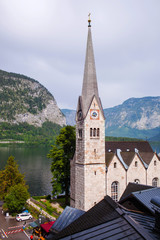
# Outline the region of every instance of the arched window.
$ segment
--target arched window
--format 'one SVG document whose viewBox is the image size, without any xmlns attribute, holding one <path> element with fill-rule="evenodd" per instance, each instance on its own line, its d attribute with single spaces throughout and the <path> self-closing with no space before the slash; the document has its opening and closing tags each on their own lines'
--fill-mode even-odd
<svg viewBox="0 0 160 240">
<path fill-rule="evenodd" d="M 115 161 L 114 163 L 114 168 L 116 168 L 117 167 L 117 163 Z"/>
<path fill-rule="evenodd" d="M 95 138 L 96 134 L 96 128 L 94 128 L 93 131 L 93 135 Z"/>
<path fill-rule="evenodd" d="M 90 128 L 90 137 L 92 137 L 92 128 Z"/>
<path fill-rule="evenodd" d="M 119 183 L 116 181 L 112 183 L 111 186 L 111 197 L 114 201 L 118 201 L 118 189 Z"/>
<path fill-rule="evenodd" d="M 135 162 L 135 167 L 137 167 L 138 166 L 138 162 L 136 160 Z"/>
<path fill-rule="evenodd" d="M 153 178 L 152 183 L 153 188 L 154 187 L 158 187 L 158 178 L 156 177 L 157 178 Z"/>
<path fill-rule="evenodd" d="M 154 166 L 158 165 L 157 164 L 156 159 L 154 162 Z"/>
<path fill-rule="evenodd" d="M 138 184 L 140 183 L 140 180 L 139 179 L 135 179 L 134 182 Z"/>
<path fill-rule="evenodd" d="M 82 136 L 82 129 L 79 129 L 78 132 L 78 136 L 81 140 Z"/>
<path fill-rule="evenodd" d="M 101 136 L 100 135 L 100 132 L 98 127 L 97 129 L 97 137 Z"/>
</svg>

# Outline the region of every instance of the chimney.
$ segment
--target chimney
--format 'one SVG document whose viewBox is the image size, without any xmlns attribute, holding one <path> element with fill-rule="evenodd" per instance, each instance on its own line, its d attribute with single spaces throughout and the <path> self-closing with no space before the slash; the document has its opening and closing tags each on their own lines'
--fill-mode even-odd
<svg viewBox="0 0 160 240">
<path fill-rule="evenodd" d="M 152 206 L 155 211 L 155 230 L 159 232 L 160 232 L 160 197 L 158 196 L 156 196 L 152 198 L 150 202 L 151 202 Z"/>
</svg>

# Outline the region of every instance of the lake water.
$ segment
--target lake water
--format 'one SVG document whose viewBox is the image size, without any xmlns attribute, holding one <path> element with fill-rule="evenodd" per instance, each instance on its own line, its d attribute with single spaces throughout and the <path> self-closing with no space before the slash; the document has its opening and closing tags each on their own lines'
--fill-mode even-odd
<svg viewBox="0 0 160 240">
<path fill-rule="evenodd" d="M 51 194 L 52 190 L 51 179 L 52 179 L 52 175 L 50 169 L 51 163 L 51 159 L 48 159 L 47 156 L 51 147 L 47 148 L 42 146 L 34 148 L 24 147 L 9 146 L 7 147 L 0 147 L 0 170 L 3 169 L 6 164 L 8 157 L 12 155 L 18 163 L 20 172 L 25 174 L 25 179 L 28 186 L 29 184 L 29 191 L 31 195 L 31 196 L 40 195 L 40 196 L 45 195 Z"/>
<path fill-rule="evenodd" d="M 39 195 L 39 196 L 51 194 L 52 190 L 51 179 L 52 179 L 52 175 L 50 169 L 51 163 L 51 159 L 47 159 L 47 155 L 52 147 L 45 147 L 41 146 L 38 148 L 30 148 L 24 147 L 9 146 L 7 147 L 0 147 L 0 170 L 3 169 L 6 164 L 8 157 L 12 155 L 18 163 L 20 172 L 25 174 L 25 177 L 27 185 L 29 185 L 29 191 L 31 195 L 32 196 Z M 160 144 L 158 143 L 156 144 L 151 144 L 153 150 L 157 152 L 158 154 L 160 151 Z"/>
</svg>

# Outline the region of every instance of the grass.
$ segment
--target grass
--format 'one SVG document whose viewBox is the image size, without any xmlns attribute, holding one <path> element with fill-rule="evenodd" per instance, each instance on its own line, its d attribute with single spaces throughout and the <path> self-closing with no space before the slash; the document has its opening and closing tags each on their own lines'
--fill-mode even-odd
<svg viewBox="0 0 160 240">
<path fill-rule="evenodd" d="M 51 206 L 51 203 L 59 203 L 60 206 L 63 210 L 66 207 L 65 202 L 65 198 L 63 197 L 64 198 L 60 198 L 53 200 L 51 200 L 50 197 L 46 196 L 33 196 L 35 197 L 31 197 L 40 203 L 38 204 L 37 205 L 52 216 L 56 217 L 57 218 L 61 213 L 61 211 L 58 211 L 60 210 Z M 45 199 L 45 201 L 40 201 L 43 199 Z"/>
</svg>

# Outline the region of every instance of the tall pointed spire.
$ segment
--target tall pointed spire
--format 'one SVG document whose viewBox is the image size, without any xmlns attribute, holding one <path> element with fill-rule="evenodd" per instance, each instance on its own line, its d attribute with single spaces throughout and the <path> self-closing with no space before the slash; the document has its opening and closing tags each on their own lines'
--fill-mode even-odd
<svg viewBox="0 0 160 240">
<path fill-rule="evenodd" d="M 97 81 L 95 64 L 93 48 L 91 30 L 91 24 L 90 15 L 89 13 L 88 28 L 88 35 L 87 44 L 86 55 L 84 73 L 83 84 L 82 91 L 82 95 L 83 113 L 84 118 L 86 115 L 92 100 L 93 96 L 95 96 L 96 97 L 98 102 L 99 102 L 99 98 Z"/>
</svg>

